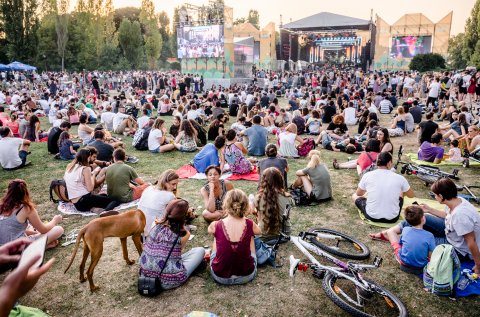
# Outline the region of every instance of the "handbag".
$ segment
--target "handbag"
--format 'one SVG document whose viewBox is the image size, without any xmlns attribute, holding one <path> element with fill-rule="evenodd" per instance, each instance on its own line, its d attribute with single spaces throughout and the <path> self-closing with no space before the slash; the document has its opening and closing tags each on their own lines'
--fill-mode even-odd
<svg viewBox="0 0 480 317">
<path fill-rule="evenodd" d="M 263 240 L 259 237 L 255 237 L 254 240 L 255 247 L 256 251 L 257 263 L 259 265 L 269 264 L 274 267 L 275 267 L 275 260 L 277 251 L 271 246 L 262 241 Z"/>
<path fill-rule="evenodd" d="M 162 288 L 160 280 L 158 277 L 148 277 L 139 275 L 138 282 L 138 291 L 140 295 L 149 297 L 153 297 L 159 295 L 163 289 Z M 161 276 L 167 264 L 171 254 L 178 240 L 179 236 L 178 235 L 174 242 L 164 263 L 165 263 L 160 272 L 160 276 Z"/>
</svg>

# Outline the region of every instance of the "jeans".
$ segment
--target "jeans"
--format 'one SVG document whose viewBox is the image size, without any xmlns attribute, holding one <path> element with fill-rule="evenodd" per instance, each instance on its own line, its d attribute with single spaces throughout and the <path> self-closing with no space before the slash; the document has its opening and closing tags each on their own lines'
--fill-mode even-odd
<svg viewBox="0 0 480 317">
<path fill-rule="evenodd" d="M 89 211 L 93 208 L 102 208 L 106 210 L 106 211 L 111 210 L 118 206 L 121 203 L 105 195 L 97 195 L 90 193 L 81 197 L 74 205 L 78 211 Z"/>
<path fill-rule="evenodd" d="M 182 255 L 182 261 L 185 268 L 187 277 L 189 277 L 201 263 L 204 259 L 205 251 L 203 247 L 195 247 L 190 250 Z"/>
<path fill-rule="evenodd" d="M 225 285 L 234 285 L 245 284 L 251 281 L 255 278 L 257 271 L 257 260 L 256 255 L 253 253 L 251 254 L 254 260 L 254 271 L 250 274 L 246 276 L 236 276 L 234 275 L 229 278 L 225 278 L 216 276 L 213 270 L 210 265 L 210 269 L 212 277 L 217 283 Z M 211 256 L 211 262 L 209 263 L 212 263 L 216 255 L 216 252 L 213 252 Z"/>
</svg>

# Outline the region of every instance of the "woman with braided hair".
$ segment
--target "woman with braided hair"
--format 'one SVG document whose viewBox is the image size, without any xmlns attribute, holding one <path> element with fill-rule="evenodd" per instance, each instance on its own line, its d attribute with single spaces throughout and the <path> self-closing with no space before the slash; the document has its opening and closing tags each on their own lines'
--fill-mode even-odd
<svg viewBox="0 0 480 317">
<path fill-rule="evenodd" d="M 236 189 L 231 189 L 226 195 L 223 204 L 223 208 L 227 215 L 225 218 L 211 223 L 208 228 L 208 233 L 214 236 L 210 265 L 213 279 L 218 283 L 225 285 L 244 284 L 251 281 L 255 278 L 257 265 L 254 241 L 254 235 L 261 235 L 261 229 L 251 220 L 245 217 L 249 209 L 249 205 L 248 198 L 242 190 Z"/>
<path fill-rule="evenodd" d="M 288 213 L 288 209 L 295 205 L 289 193 L 285 191 L 284 182 L 282 175 L 278 169 L 274 167 L 269 167 L 263 171 L 259 188 L 259 191 L 256 197 L 255 208 L 257 215 L 257 221 L 259 226 L 263 233 L 261 237 L 263 241 L 268 241 L 278 236 L 282 228 L 282 216 L 286 216 Z M 289 219 L 286 219 L 285 226 L 283 229 L 285 234 L 289 235 L 291 226 Z"/>
</svg>

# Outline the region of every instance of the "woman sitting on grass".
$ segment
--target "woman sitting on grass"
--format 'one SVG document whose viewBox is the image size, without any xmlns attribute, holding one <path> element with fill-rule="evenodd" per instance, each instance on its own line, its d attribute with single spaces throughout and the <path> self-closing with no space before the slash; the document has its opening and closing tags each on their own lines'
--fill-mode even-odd
<svg viewBox="0 0 480 317">
<path fill-rule="evenodd" d="M 204 260 L 205 249 L 201 247 L 196 247 L 182 254 L 182 250 L 184 250 L 190 236 L 190 232 L 185 227 L 189 205 L 187 201 L 182 199 L 175 199 L 166 206 L 164 217 L 160 221 L 155 221 L 155 225 L 150 231 L 145 243 L 143 252 L 139 260 L 140 266 L 140 275 L 148 277 L 158 278 L 163 289 L 172 289 L 180 286 L 185 283 L 195 270 Z"/>
<path fill-rule="evenodd" d="M 256 277 L 257 265 L 254 241 L 254 235 L 258 235 L 262 233 L 261 229 L 251 220 L 244 217 L 249 209 L 248 199 L 244 192 L 237 189 L 233 189 L 227 193 L 223 206 L 227 214 L 225 218 L 221 220 L 212 222 L 208 228 L 208 233 L 214 236 L 210 265 L 213 279 L 218 283 L 225 285 L 245 284 L 251 281 Z"/>
<path fill-rule="evenodd" d="M 358 175 L 360 175 L 373 164 L 376 163 L 377 156 L 380 152 L 380 142 L 375 139 L 371 139 L 367 141 L 365 151 L 361 153 L 358 159 L 349 161 L 344 163 L 338 163 L 337 159 L 334 159 L 333 164 L 334 169 L 352 169 L 356 168 Z"/>
<path fill-rule="evenodd" d="M 151 153 L 162 153 L 174 150 L 175 148 L 174 144 L 167 143 L 166 133 L 166 129 L 164 125 L 165 121 L 163 119 L 157 118 L 155 121 L 150 133 L 148 137 L 148 147 Z"/>
<path fill-rule="evenodd" d="M 271 240 L 277 237 L 282 229 L 282 218 L 287 215 L 289 209 L 295 205 L 290 194 L 284 189 L 284 181 L 282 175 L 278 169 L 274 167 L 269 167 L 262 172 L 261 181 L 255 201 L 255 208 L 257 215 L 257 221 L 262 233 L 262 240 L 267 241 Z M 286 219 L 284 230 L 285 234 L 289 235 L 291 226 L 289 219 Z"/>
<path fill-rule="evenodd" d="M 67 167 L 64 177 L 70 201 L 72 202 L 78 211 L 89 211 L 93 208 L 102 208 L 106 210 L 99 214 L 103 216 L 118 214 L 118 211 L 114 212 L 113 210 L 119 203 L 113 199 L 106 196 L 93 194 L 98 175 L 101 169 L 98 167 L 92 171 L 90 164 L 90 159 L 92 154 L 89 149 L 80 149 L 77 153 L 75 158 Z"/>
<path fill-rule="evenodd" d="M 181 125 L 180 131 L 177 136 L 175 140 L 175 144 L 174 145 L 176 149 L 182 152 L 194 152 L 197 150 L 197 146 L 196 139 L 198 134 L 196 130 L 192 125 L 189 120 L 182 120 Z"/>
<path fill-rule="evenodd" d="M 57 224 L 62 223 L 62 216 L 56 214 L 51 221 L 47 223 L 42 222 L 36 209 L 30 197 L 26 182 L 24 180 L 17 179 L 10 181 L 7 192 L 0 202 L 0 246 L 17 239 L 26 236 L 30 239 L 34 240 L 38 239 L 41 235 L 47 235 L 47 248 L 52 248 L 58 245 L 58 240 L 65 230 Z"/>
<path fill-rule="evenodd" d="M 237 134 L 235 130 L 231 129 L 227 131 L 226 137 L 227 141 L 225 146 L 222 151 L 226 162 L 229 166 L 230 171 L 235 174 L 249 174 L 253 168 L 252 164 L 244 155 L 248 152 L 241 142 L 236 142 Z"/>
<path fill-rule="evenodd" d="M 219 219 L 223 217 L 225 213 L 222 207 L 225 195 L 234 188 L 233 184 L 229 181 L 220 179 L 221 173 L 221 169 L 217 166 L 211 166 L 208 167 L 205 171 L 208 181 L 208 183 L 202 187 L 200 192 L 202 196 L 204 203 L 205 209 L 202 214 L 206 221 L 214 221 Z"/>
<path fill-rule="evenodd" d="M 177 194 L 177 188 L 179 181 L 179 177 L 173 169 L 167 169 L 160 176 L 157 185 L 150 186 L 145 189 L 138 204 L 138 208 L 145 214 L 146 220 L 144 235 L 146 237 L 152 227 L 152 225 L 155 221 L 163 218 L 165 214 L 165 209 L 168 203 L 175 199 Z"/>
<path fill-rule="evenodd" d="M 325 164 L 321 163 L 320 156 L 320 152 L 316 150 L 311 150 L 308 156 L 310 160 L 305 169 L 296 171 L 297 178 L 291 187 L 297 188 L 301 188 L 313 199 L 319 202 L 331 200 L 332 196 L 332 189 L 330 175 L 328 170 Z"/>
<path fill-rule="evenodd" d="M 76 152 L 73 147 L 73 143 L 70 138 L 71 138 L 70 134 L 66 131 L 64 131 L 60 134 L 58 142 L 59 152 L 59 158 L 62 160 L 73 160 L 75 157 Z"/>
</svg>

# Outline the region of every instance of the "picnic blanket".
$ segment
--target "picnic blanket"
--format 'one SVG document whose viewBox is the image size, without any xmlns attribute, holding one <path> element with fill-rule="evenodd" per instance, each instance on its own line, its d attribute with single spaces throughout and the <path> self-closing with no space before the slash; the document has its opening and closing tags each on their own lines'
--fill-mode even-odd
<svg viewBox="0 0 480 317">
<path fill-rule="evenodd" d="M 443 161 L 439 164 L 435 164 L 431 162 L 423 161 L 418 159 L 418 157 L 417 153 L 407 153 L 406 156 L 414 163 L 420 165 L 435 166 L 439 167 L 444 166 L 461 167 L 462 166 L 462 162 L 457 162 Z M 480 163 L 470 160 L 470 167 L 480 167 Z"/>
<path fill-rule="evenodd" d="M 181 179 L 197 179 L 201 180 L 203 179 L 207 179 L 206 173 L 199 173 L 192 165 L 188 164 L 179 168 L 176 172 Z M 234 174 L 230 172 L 226 172 L 222 174 L 221 179 L 233 181 L 238 180 L 244 180 L 257 182 L 259 180 L 259 176 L 257 172 L 256 167 L 248 174 Z"/>
<path fill-rule="evenodd" d="M 87 211 L 78 211 L 75 207 L 73 203 L 69 202 L 68 203 L 64 202 L 59 202 L 57 209 L 63 214 L 68 215 L 80 215 L 84 217 L 97 216 L 98 214 L 93 212 Z M 136 200 L 131 202 L 122 204 L 115 208 L 114 210 L 118 211 L 133 208 L 137 206 L 139 201 L 140 200 Z"/>
<path fill-rule="evenodd" d="M 419 204 L 426 204 L 429 206 L 438 210 L 445 210 L 445 205 L 440 204 L 439 202 L 433 199 L 429 199 L 417 198 L 416 197 L 412 198 L 405 197 L 404 199 L 403 210 L 407 207 L 414 204 L 413 203 L 413 202 L 417 202 Z M 480 212 L 480 208 L 476 208 L 478 209 L 476 210 Z"/>
<path fill-rule="evenodd" d="M 399 219 L 396 223 L 392 223 L 376 222 L 370 220 L 365 217 L 361 211 L 357 209 L 360 219 L 366 224 L 377 227 L 384 228 L 390 228 L 398 224 L 402 221 L 404 220 L 403 215 L 401 214 Z"/>
</svg>

